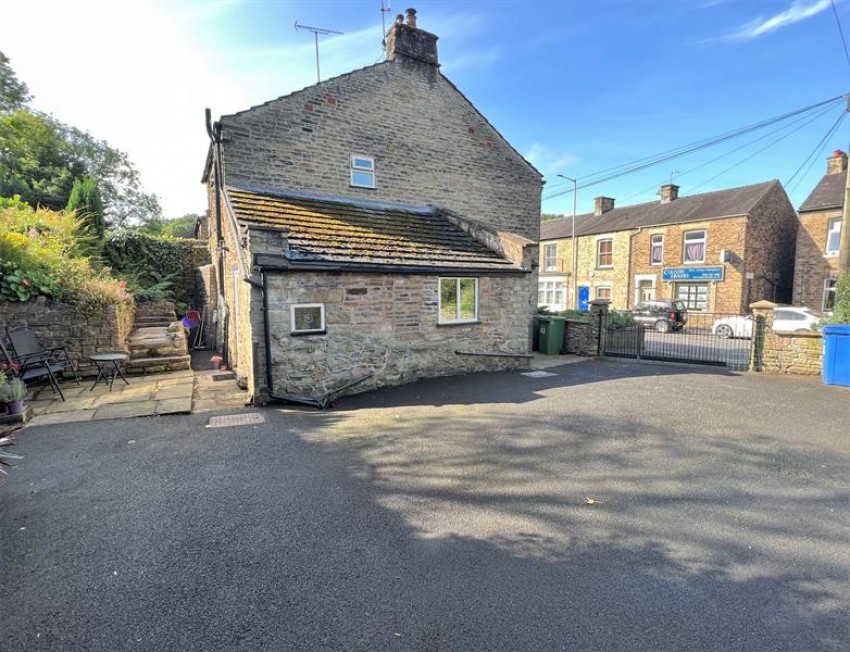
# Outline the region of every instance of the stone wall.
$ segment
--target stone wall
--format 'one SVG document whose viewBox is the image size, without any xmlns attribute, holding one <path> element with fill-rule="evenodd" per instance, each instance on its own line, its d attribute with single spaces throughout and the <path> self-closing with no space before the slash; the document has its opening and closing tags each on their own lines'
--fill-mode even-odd
<svg viewBox="0 0 850 652">
<path fill-rule="evenodd" d="M 535 241 L 539 239 L 541 177 L 434 66 L 414 61 L 401 60 L 386 62 L 346 74 L 239 113 L 221 117 L 226 183 L 314 193 L 355 199 L 399 202 L 417 205 L 439 205 L 466 217 Z M 375 164 L 375 188 L 353 187 L 350 182 L 350 156 L 372 157 Z"/>
<path fill-rule="evenodd" d="M 751 370 L 764 373 L 806 375 L 821 375 L 823 360 L 823 347 L 822 336 L 820 332 L 802 333 L 777 332 L 773 330 L 773 302 L 763 301 L 752 304 L 754 319 L 754 344 L 752 351 Z"/>
<path fill-rule="evenodd" d="M 128 353 L 127 340 L 133 328 L 135 313 L 133 305 L 111 306 L 98 315 L 87 318 L 79 314 L 73 305 L 51 301 L 45 297 L 39 297 L 36 301 L 25 303 L 0 303 L 0 334 L 6 342 L 6 327 L 25 326 L 33 330 L 45 348 L 62 347 L 66 348 L 70 357 L 78 361 L 81 375 L 96 375 L 96 367 L 87 360 L 93 353 L 118 351 Z"/>
<path fill-rule="evenodd" d="M 593 300 L 589 306 L 590 312 L 589 321 L 567 319 L 565 326 L 565 344 L 564 349 L 566 353 L 587 356 L 597 356 L 601 354 L 600 345 L 602 340 L 600 332 L 609 312 L 610 302 Z"/>
<path fill-rule="evenodd" d="M 822 311 L 823 305 L 825 283 L 827 279 L 836 279 L 839 274 L 839 255 L 826 256 L 828 226 L 831 219 L 840 219 L 843 212 L 839 209 L 829 210 L 801 213 L 799 217 L 799 228 L 797 234 L 793 301 L 794 305 L 806 306 L 816 311 Z"/>
<path fill-rule="evenodd" d="M 270 273 L 268 278 L 274 387 L 275 393 L 320 398 L 326 393 L 371 373 L 374 377 L 350 390 L 356 392 L 384 386 L 403 384 L 420 378 L 528 367 L 529 359 L 521 356 L 528 353 L 528 323 L 533 310 L 530 287 L 535 281 L 534 275 L 502 277 L 479 277 L 479 321 L 471 324 L 438 325 L 438 277 L 417 275 L 293 273 Z M 292 336 L 290 326 L 290 308 L 293 303 L 321 303 L 325 305 L 326 334 Z M 259 341 L 255 362 L 258 370 L 264 369 L 263 343 Z M 262 311 L 254 310 L 254 331 L 261 333 Z M 521 354 L 517 357 L 483 355 L 457 355 L 457 351 L 467 354 Z M 266 383 L 264 373 L 257 372 L 258 385 Z"/>
</svg>

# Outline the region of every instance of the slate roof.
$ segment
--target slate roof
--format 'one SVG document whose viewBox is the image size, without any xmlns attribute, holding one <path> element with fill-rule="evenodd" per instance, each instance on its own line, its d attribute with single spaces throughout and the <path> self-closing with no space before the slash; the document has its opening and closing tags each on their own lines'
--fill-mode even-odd
<svg viewBox="0 0 850 652">
<path fill-rule="evenodd" d="M 526 271 L 471 237 L 438 209 L 409 207 L 375 203 L 352 203 L 321 198 L 252 191 L 228 187 L 227 194 L 238 221 L 245 225 L 288 229 L 289 259 L 297 264 L 307 266 L 312 263 L 348 265 L 355 263 L 413 268 L 432 267 L 474 271 L 505 272 L 522 272 Z"/>
<path fill-rule="evenodd" d="M 844 203 L 845 183 L 846 179 L 845 174 L 835 173 L 825 175 L 802 204 L 799 209 L 799 213 L 843 208 Z"/>
<path fill-rule="evenodd" d="M 708 220 L 749 214 L 771 189 L 780 185 L 776 179 L 768 182 L 741 187 L 682 197 L 666 203 L 657 201 L 616 208 L 598 216 L 592 213 L 575 216 L 575 236 L 592 235 L 645 227 L 704 221 Z M 565 217 L 541 222 L 541 241 L 567 238 L 571 237 L 572 217 Z"/>
</svg>

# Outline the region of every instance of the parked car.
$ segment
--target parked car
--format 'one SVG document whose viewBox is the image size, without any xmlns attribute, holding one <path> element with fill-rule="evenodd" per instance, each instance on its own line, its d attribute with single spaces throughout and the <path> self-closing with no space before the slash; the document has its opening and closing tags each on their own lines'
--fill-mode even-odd
<svg viewBox="0 0 850 652">
<path fill-rule="evenodd" d="M 688 314 L 685 302 L 680 300 L 652 300 L 639 303 L 632 312 L 633 319 L 647 328 L 653 328 L 657 331 L 663 333 L 681 330 L 687 322 Z"/>
<path fill-rule="evenodd" d="M 821 318 L 805 308 L 788 307 L 784 306 L 774 308 L 774 319 L 773 330 L 780 332 L 810 332 Z M 752 338 L 753 315 L 739 315 L 716 320 L 712 326 L 712 334 L 722 338 Z"/>
</svg>

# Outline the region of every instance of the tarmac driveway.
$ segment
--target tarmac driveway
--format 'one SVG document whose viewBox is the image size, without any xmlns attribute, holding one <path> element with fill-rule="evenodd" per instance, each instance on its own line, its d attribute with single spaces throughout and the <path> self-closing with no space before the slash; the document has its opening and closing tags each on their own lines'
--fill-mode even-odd
<svg viewBox="0 0 850 652">
<path fill-rule="evenodd" d="M 27 455 L 0 490 L 0 593 L 4 602 L 0 650 L 110 651 L 453 650 L 655 651 L 674 650 L 846 652 L 850 645 L 850 388 L 825 387 L 816 379 L 730 375 L 691 368 L 589 361 L 551 369 L 555 376 L 535 379 L 512 373 L 437 380 L 342 400 L 332 412 L 264 409 L 264 425 L 206 429 L 207 415 L 157 417 L 31 428 L 20 437 L 19 452 Z"/>
</svg>

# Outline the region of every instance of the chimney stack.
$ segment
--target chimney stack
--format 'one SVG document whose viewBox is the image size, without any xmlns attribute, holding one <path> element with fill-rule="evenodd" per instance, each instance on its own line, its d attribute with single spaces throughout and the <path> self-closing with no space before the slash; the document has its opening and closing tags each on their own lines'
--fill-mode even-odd
<svg viewBox="0 0 850 652">
<path fill-rule="evenodd" d="M 832 156 L 827 159 L 827 174 L 834 174 L 846 171 L 848 167 L 848 155 L 844 152 L 840 150 L 835 150 Z"/>
<path fill-rule="evenodd" d="M 614 209 L 615 205 L 615 198 L 604 197 L 600 196 L 595 198 L 595 205 L 594 214 L 598 216 L 608 212 Z"/>
<path fill-rule="evenodd" d="M 438 36 L 417 28 L 416 10 L 411 8 L 406 10 L 406 20 L 401 14 L 397 15 L 395 24 L 388 31 L 386 41 L 386 61 L 415 61 L 425 63 L 434 66 L 438 66 L 437 44 Z"/>
<path fill-rule="evenodd" d="M 662 203 L 668 203 L 676 200 L 678 197 L 679 186 L 674 184 L 666 184 L 662 186 L 660 191 Z"/>
</svg>

